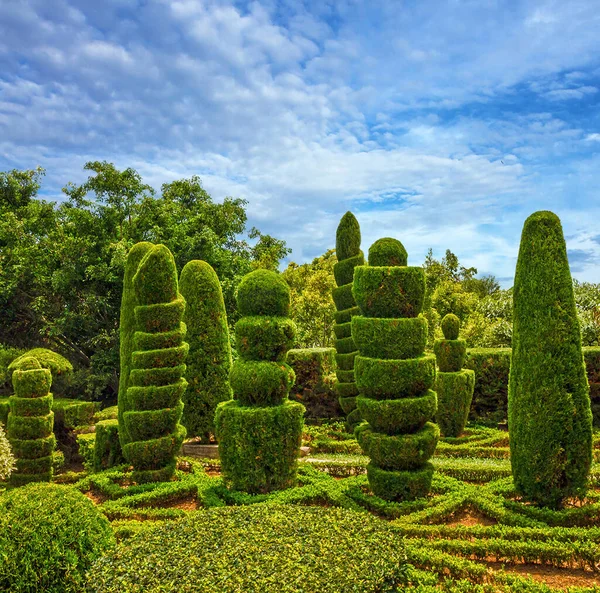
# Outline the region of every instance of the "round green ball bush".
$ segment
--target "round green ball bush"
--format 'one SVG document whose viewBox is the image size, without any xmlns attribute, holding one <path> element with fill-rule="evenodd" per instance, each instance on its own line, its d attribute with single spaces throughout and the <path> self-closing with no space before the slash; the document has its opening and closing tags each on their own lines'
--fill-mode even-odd
<svg viewBox="0 0 600 593">
<path fill-rule="evenodd" d="M 260 269 L 252 272 L 243 277 L 238 287 L 237 296 L 238 311 L 243 316 L 253 316 L 260 315 L 288 317 L 290 305 L 290 290 L 288 285 L 278 273 L 268 270 Z"/>
<path fill-rule="evenodd" d="M 367 593 L 401 591 L 406 584 L 407 571 L 404 547 L 397 531 L 387 523 L 371 515 L 337 508 L 320 508 L 289 505 L 250 505 L 213 509 L 193 513 L 180 520 L 143 530 L 95 564 L 88 578 L 90 589 L 97 593 L 131 593 L 145 591 L 168 593 L 192 592 L 205 593 L 343 593 L 356 592 Z"/>
<path fill-rule="evenodd" d="M 9 593 L 79 593 L 83 590 L 85 574 L 95 560 L 114 544 L 114 536 L 108 520 L 96 509 L 92 501 L 72 487 L 43 483 L 20 487 L 4 493 L 0 499 L 0 590 Z"/>
<path fill-rule="evenodd" d="M 454 340 L 458 339 L 460 327 L 460 319 L 455 315 L 451 313 L 445 315 L 441 322 L 441 326 L 445 339 L 450 340 Z"/>
<path fill-rule="evenodd" d="M 359 224 L 352 212 L 348 211 L 344 215 L 340 221 L 336 233 L 336 255 L 339 262 L 356 256 L 360 254 L 361 233 Z"/>
<path fill-rule="evenodd" d="M 406 250 L 399 240 L 392 238 L 381 238 L 371 245 L 368 254 L 368 262 L 370 266 L 407 266 L 407 261 L 408 255 Z"/>
<path fill-rule="evenodd" d="M 369 483 L 374 494 L 385 500 L 392 501 L 406 501 L 424 497 L 430 492 L 434 470 L 434 466 L 429 462 L 417 470 L 403 471 L 386 470 L 378 467 L 372 462 L 367 465 L 367 475 Z"/>
</svg>

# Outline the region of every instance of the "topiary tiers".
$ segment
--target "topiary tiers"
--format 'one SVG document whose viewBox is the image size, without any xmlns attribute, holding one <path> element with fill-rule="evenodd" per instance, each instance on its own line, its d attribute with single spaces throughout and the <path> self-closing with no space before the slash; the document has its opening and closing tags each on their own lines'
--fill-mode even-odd
<svg viewBox="0 0 600 593">
<path fill-rule="evenodd" d="M 354 272 L 353 293 L 362 315 L 352 318 L 352 337 L 360 352 L 354 362 L 354 372 L 359 395 L 356 399 L 358 411 L 366 421 L 354 430 L 362 450 L 372 459 L 366 470 L 370 486 L 375 494 L 387 500 L 411 499 L 428 495 L 434 468 L 428 462 L 435 450 L 439 437 L 439 428 L 430 421 L 437 411 L 437 395 L 432 389 L 435 379 L 435 357 L 424 354 L 428 331 L 426 319 L 418 317 L 422 309 L 425 293 L 425 281 L 423 268 L 407 267 L 406 251 L 398 240 L 386 238 L 375 243 L 369 251 L 369 265 L 356 267 Z"/>
<path fill-rule="evenodd" d="M 361 235 L 359 223 L 353 213 L 348 210 L 341 219 L 336 232 L 336 253 L 338 262 L 358 256 L 360 252 Z"/>
<path fill-rule="evenodd" d="M 288 395 L 295 378 L 294 370 L 284 361 L 295 334 L 295 324 L 284 315 L 275 315 L 275 311 L 286 313 L 289 309 L 290 293 L 287 284 L 277 273 L 258 269 L 242 279 L 238 293 L 238 307 L 247 313 L 236 325 L 236 337 L 240 358 L 233 364 L 230 374 L 230 381 L 235 400 L 219 404 L 215 416 L 215 427 L 225 484 L 233 488 L 255 493 L 290 487 L 294 484 L 305 408 L 300 404 L 288 400 Z"/>
<path fill-rule="evenodd" d="M 354 271 L 355 266 L 364 265 L 364 255 L 362 251 L 359 251 L 358 255 L 343 260 L 339 260 L 339 253 L 338 256 L 338 262 L 333 267 L 334 278 L 337 286 L 342 286 L 352 284 Z"/>
<path fill-rule="evenodd" d="M 539 504 L 557 507 L 567 498 L 585 494 L 592 458 L 592 423 L 589 392 L 581 346 L 581 336 L 565 242 L 559 218 L 551 212 L 541 211 L 533 214 L 526 220 L 523 229 L 514 282 L 513 346 L 509 381 L 508 408 L 512 473 L 516 490 L 525 497 Z"/>
<path fill-rule="evenodd" d="M 459 335 L 460 325 L 460 319 L 455 315 L 451 313 L 445 315 L 441 322 L 441 326 L 445 339 L 450 340 L 454 340 L 458 339 Z"/>
<path fill-rule="evenodd" d="M 434 351 L 437 361 L 438 369 L 442 372 L 456 372 L 460 371 L 464 364 L 466 356 L 466 341 L 462 339 L 440 339 L 435 341 L 434 346 Z"/>
</svg>

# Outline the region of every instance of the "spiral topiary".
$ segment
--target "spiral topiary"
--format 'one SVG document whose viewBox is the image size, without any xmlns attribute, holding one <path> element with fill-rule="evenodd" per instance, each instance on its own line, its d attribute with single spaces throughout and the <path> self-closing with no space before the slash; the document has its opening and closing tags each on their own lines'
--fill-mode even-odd
<svg viewBox="0 0 600 593">
<path fill-rule="evenodd" d="M 475 385 L 475 374 L 473 370 L 462 369 L 466 353 L 466 342 L 458 338 L 460 326 L 460 321 L 455 314 L 447 314 L 442 320 L 441 324 L 445 339 L 435 340 L 434 349 L 437 360 L 438 370 L 435 383 L 438 400 L 438 408 L 436 419 L 442 435 L 446 437 L 459 437 L 464 430 L 469 413 Z"/>
<path fill-rule="evenodd" d="M 180 275 L 179 289 L 186 302 L 186 306 L 183 319 L 187 329 L 186 338 L 190 348 L 187 359 L 186 381 L 189 383 L 183 399 L 185 405 L 181 422 L 186 428 L 188 437 L 199 437 L 202 442 L 209 442 L 214 435 L 214 414 L 218 403 L 231 399 L 231 389 L 229 381 L 229 375 L 231 367 L 231 348 L 225 307 L 220 282 L 213 268 L 206 261 L 192 260 L 185 265 Z"/>
<path fill-rule="evenodd" d="M 439 437 L 439 428 L 431 420 L 437 411 L 437 395 L 432 389 L 435 378 L 435 357 L 423 354 L 427 338 L 427 320 L 418 316 L 422 308 L 425 292 L 425 277 L 422 267 L 406 267 L 406 251 L 399 241 L 387 239 L 377 242 L 369 251 L 369 265 L 356 267 L 354 271 L 353 294 L 362 314 L 351 319 L 352 337 L 359 351 L 354 368 L 359 395 L 356 400 L 359 412 L 365 421 L 356 428 L 355 433 L 361 448 L 371 459 L 367 471 L 370 486 L 375 494 L 387 500 L 408 500 L 425 496 L 429 491 L 433 474 L 433 466 L 429 461 L 435 450 Z"/>
<path fill-rule="evenodd" d="M 346 415 L 346 423 L 348 430 L 352 430 L 359 423 L 361 418 L 356 406 L 357 391 L 354 379 L 354 361 L 357 350 L 351 335 L 351 318 L 359 312 L 352 294 L 352 281 L 355 267 L 364 264 L 364 254 L 360 249 L 361 237 L 359 223 L 353 214 L 349 211 L 341 218 L 336 234 L 336 254 L 338 260 L 333 269 L 337 288 L 333 289 L 332 295 L 336 307 L 334 332 L 336 336 L 335 347 L 337 352 L 336 359 L 337 369 L 336 373 L 338 381 L 336 388 L 341 408 Z"/>
<path fill-rule="evenodd" d="M 133 284 L 137 306 L 135 308 L 136 331 L 133 337 L 133 348 L 126 400 L 128 409 L 123 411 L 119 431 L 123 425 L 129 440 L 123 447 L 123 455 L 134 468 L 133 478 L 137 483 L 168 480 L 174 472 L 176 455 L 186 434 L 185 428 L 180 424 L 183 407 L 182 398 L 187 385 L 184 375 L 188 345 L 184 342 L 185 328 L 182 319 L 186 303 L 178 290 L 177 273 L 174 258 L 165 245 L 156 245 L 149 250 L 141 261 L 133 279 Z"/>
<path fill-rule="evenodd" d="M 243 316 L 237 323 L 235 329 L 239 358 L 232 367 L 229 377 L 235 400 L 218 404 L 215 419 L 215 425 L 224 480 L 233 489 L 257 493 L 290 487 L 295 483 L 299 450 L 303 425 L 304 406 L 287 398 L 295 377 L 293 370 L 285 362 L 287 351 L 292 346 L 295 333 L 295 324 L 288 317 L 290 302 L 290 288 L 277 273 L 265 270 L 256 270 L 243 278 L 239 286 L 237 296 L 238 309 Z"/>
<path fill-rule="evenodd" d="M 541 211 L 533 214 L 526 220 L 523 229 L 514 282 L 513 346 L 509 380 L 508 409 L 512 473 L 517 491 L 534 502 L 558 508 L 566 498 L 584 495 L 592 459 L 592 423 L 588 382 L 581 347 L 581 338 L 565 241 L 559 218 L 551 212 Z"/>
<path fill-rule="evenodd" d="M 16 468 L 10 477 L 12 484 L 19 485 L 31 482 L 50 481 L 53 473 L 53 455 L 57 441 L 53 433 L 54 415 L 52 409 L 53 395 L 49 392 L 52 382 L 52 377 L 49 369 L 42 368 L 38 360 L 32 357 L 25 357 L 20 360 L 18 368 L 13 371 L 12 380 L 15 393 L 9 399 L 9 412 L 7 424 L 7 435 L 16 459 Z"/>
</svg>

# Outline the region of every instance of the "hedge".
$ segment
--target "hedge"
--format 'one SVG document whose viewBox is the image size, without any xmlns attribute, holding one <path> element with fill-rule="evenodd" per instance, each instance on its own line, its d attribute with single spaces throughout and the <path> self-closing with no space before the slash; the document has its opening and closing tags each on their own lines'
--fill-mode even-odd
<svg viewBox="0 0 600 593">
<path fill-rule="evenodd" d="M 584 495 L 592 460 L 592 421 L 588 386 L 581 346 L 581 337 L 565 243 L 560 220 L 552 212 L 540 211 L 531 215 L 524 223 L 514 282 L 514 311 L 512 360 L 509 381 L 508 412 L 510 432 L 511 462 L 516 491 L 539 504 L 558 508 L 566 498 Z"/>
<path fill-rule="evenodd" d="M 185 376 L 188 386 L 183 397 L 184 407 L 181 422 L 186 428 L 188 437 L 199 437 L 201 442 L 209 442 L 214 436 L 214 415 L 216 407 L 220 402 L 231 399 L 232 395 L 229 379 L 232 361 L 227 317 L 220 282 L 213 268 L 206 261 L 194 260 L 187 263 L 182 270 L 179 281 L 179 290 L 186 302 L 183 321 L 187 329 L 186 340 L 189 345 Z M 246 354 L 239 343 L 238 351 L 241 355 Z"/>
</svg>

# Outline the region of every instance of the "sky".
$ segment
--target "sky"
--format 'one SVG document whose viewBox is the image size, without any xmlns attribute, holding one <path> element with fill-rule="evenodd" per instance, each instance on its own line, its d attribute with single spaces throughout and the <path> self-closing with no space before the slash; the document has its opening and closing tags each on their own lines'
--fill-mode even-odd
<svg viewBox="0 0 600 593">
<path fill-rule="evenodd" d="M 85 162 L 106 159 L 120 168 L 133 167 L 155 188 L 168 181 L 198 175 L 216 202 L 228 195 L 247 199 L 249 224 L 286 241 L 293 251 L 289 259 L 302 264 L 335 246 L 335 231 L 342 214 L 351 209 L 361 224 L 364 250 L 383 235 L 400 239 L 408 250 L 410 265 L 421 265 L 429 247 L 438 259 L 450 248 L 465 265 L 496 276 L 504 286 L 511 286 L 523 222 L 534 210 L 554 210 L 562 219 L 572 272 L 580 281 L 600 281 L 600 0 L 410 0 L 292 0 L 249 2 L 187 0 L 0 0 L 0 170 L 46 168 L 41 196 L 59 201 L 64 184 L 86 180 Z"/>
</svg>

